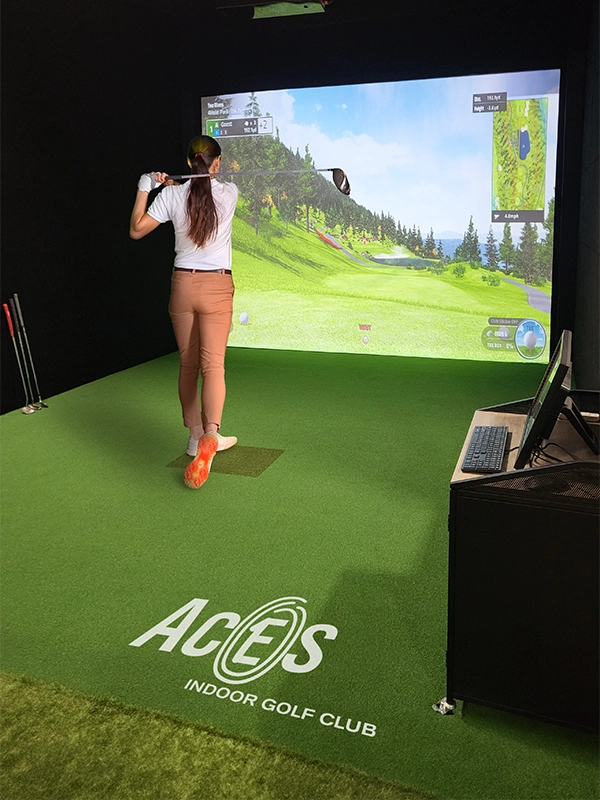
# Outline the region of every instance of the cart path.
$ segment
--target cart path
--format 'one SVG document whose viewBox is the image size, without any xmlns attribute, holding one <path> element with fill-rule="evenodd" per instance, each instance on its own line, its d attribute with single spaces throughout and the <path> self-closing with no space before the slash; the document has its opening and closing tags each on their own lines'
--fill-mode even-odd
<svg viewBox="0 0 600 800">
<path fill-rule="evenodd" d="M 551 297 L 544 292 L 531 286 L 527 285 L 504 276 L 503 280 L 512 284 L 522 289 L 526 292 L 528 304 L 533 308 L 549 315 L 551 311 Z M 362 265 L 369 266 L 374 266 L 373 263 L 357 256 L 345 247 L 330 234 L 321 231 L 317 231 L 319 237 L 327 241 L 333 246 L 339 249 L 346 255 L 354 261 Z"/>
<path fill-rule="evenodd" d="M 523 284 L 519 282 L 506 277 L 502 279 L 526 291 L 528 304 L 533 308 L 544 313 L 550 314 L 551 310 L 551 297 L 544 292 L 528 285 Z"/>
</svg>

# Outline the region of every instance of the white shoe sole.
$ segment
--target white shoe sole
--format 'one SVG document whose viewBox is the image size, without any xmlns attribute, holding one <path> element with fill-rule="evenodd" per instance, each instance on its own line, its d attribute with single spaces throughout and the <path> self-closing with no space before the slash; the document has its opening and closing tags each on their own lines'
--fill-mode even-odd
<svg viewBox="0 0 600 800">
<path fill-rule="evenodd" d="M 237 437 L 231 436 L 232 437 L 227 437 L 217 434 L 218 444 L 217 453 L 232 448 L 237 442 Z M 194 457 L 197 455 L 198 447 L 198 441 L 190 437 L 188 443 L 186 454 Z"/>
</svg>

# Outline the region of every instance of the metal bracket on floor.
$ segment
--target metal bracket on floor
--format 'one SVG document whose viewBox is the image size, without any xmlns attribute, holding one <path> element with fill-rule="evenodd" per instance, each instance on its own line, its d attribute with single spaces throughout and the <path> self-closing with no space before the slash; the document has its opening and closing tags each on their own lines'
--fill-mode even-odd
<svg viewBox="0 0 600 800">
<path fill-rule="evenodd" d="M 433 710 L 443 715 L 451 715 L 456 708 L 456 703 L 450 702 L 445 696 L 437 703 L 432 706 Z"/>
</svg>

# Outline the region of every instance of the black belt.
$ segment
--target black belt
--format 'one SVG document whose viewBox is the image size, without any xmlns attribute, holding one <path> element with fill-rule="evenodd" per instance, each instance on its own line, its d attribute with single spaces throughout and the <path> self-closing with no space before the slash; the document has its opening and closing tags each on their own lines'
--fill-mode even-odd
<svg viewBox="0 0 600 800">
<path fill-rule="evenodd" d="M 212 269 L 208 270 L 198 269 L 191 269 L 178 267 L 174 267 L 174 271 L 184 271 L 190 273 L 211 273 L 230 274 L 232 273 L 231 269 Z"/>
</svg>

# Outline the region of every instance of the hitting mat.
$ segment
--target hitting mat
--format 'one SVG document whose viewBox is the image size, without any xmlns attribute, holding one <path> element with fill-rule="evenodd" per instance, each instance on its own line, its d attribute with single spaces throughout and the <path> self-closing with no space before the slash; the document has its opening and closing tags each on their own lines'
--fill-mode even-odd
<svg viewBox="0 0 600 800">
<path fill-rule="evenodd" d="M 230 449 L 216 454 L 212 463 L 211 472 L 215 473 L 253 477 L 258 477 L 282 454 L 283 450 L 242 446 L 238 445 Z M 186 467 L 194 459 L 185 453 L 171 462 L 167 466 L 185 471 Z"/>
<path fill-rule="evenodd" d="M 227 358 L 227 399 L 221 432 L 239 437 L 237 446 L 216 456 L 208 482 L 195 492 L 184 487 L 182 454 L 188 441 L 177 400 L 177 356 L 161 358 L 47 400 L 49 407 L 26 417 L 18 411 L 2 416 L 2 667 L 8 672 L 256 740 L 332 764 L 347 765 L 441 798 L 590 799 L 597 795 L 597 740 L 592 736 L 464 703 L 453 716 L 441 717 L 430 707 L 445 694 L 448 483 L 475 408 L 532 396 L 544 366 L 231 349 Z"/>
</svg>

